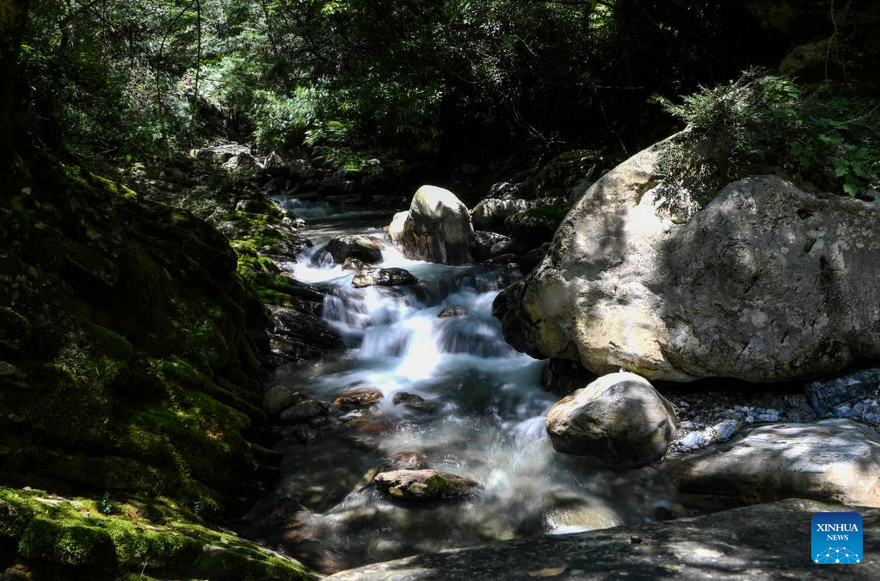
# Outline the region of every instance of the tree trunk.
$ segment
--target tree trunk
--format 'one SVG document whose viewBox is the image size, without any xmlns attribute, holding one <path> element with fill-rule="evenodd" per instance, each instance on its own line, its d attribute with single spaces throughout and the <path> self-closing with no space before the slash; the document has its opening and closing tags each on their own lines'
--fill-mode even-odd
<svg viewBox="0 0 880 581">
<path fill-rule="evenodd" d="M 13 126 L 15 83 L 17 64 L 25 23 L 28 5 L 28 0 L 0 0 L 0 169 L 10 169 L 15 163 L 15 148 Z"/>
</svg>

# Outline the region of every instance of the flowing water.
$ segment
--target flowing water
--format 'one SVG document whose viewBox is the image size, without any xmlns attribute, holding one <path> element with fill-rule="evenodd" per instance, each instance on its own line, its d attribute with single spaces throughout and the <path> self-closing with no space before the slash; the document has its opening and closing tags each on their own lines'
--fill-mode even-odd
<svg viewBox="0 0 880 581">
<path fill-rule="evenodd" d="M 277 524 L 269 518 L 264 525 L 284 549 L 313 565 L 330 571 L 417 553 L 531 535 L 567 533 L 651 520 L 674 500 L 672 487 L 652 468 L 624 471 L 598 470 L 579 459 L 555 453 L 544 430 L 544 415 L 557 398 L 541 388 L 545 363 L 515 351 L 503 341 L 499 322 L 491 316 L 491 303 L 501 289 L 520 277 L 516 270 L 448 266 L 408 260 L 395 248 L 385 244 L 381 266 L 406 268 L 423 282 L 417 287 L 353 289 L 351 273 L 328 261 L 322 248 L 329 237 L 342 233 L 368 234 L 385 239 L 381 228 L 391 217 L 365 212 L 333 215 L 330 205 L 315 206 L 288 200 L 284 203 L 309 221 L 305 230 L 316 245 L 295 264 L 286 265 L 296 279 L 330 288 L 323 317 L 343 335 L 348 349 L 340 358 L 299 367 L 279 381 L 324 402 L 351 386 L 377 388 L 385 397 L 372 410 L 338 412 L 307 446 L 285 437 L 281 482 L 272 502 L 278 507 L 294 498 L 309 511 L 290 510 Z M 366 483 L 394 454 L 422 455 L 430 468 L 472 478 L 482 485 L 479 495 L 459 501 L 427 503 L 394 501 Z M 420 396 L 426 402 L 416 409 L 392 403 L 400 391 Z M 467 316 L 437 317 L 447 307 L 464 307 Z"/>
</svg>

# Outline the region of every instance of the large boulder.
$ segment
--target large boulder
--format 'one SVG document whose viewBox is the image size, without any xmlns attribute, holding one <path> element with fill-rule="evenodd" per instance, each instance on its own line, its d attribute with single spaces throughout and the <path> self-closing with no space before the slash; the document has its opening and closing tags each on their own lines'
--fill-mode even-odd
<svg viewBox="0 0 880 581">
<path fill-rule="evenodd" d="M 781 423 L 756 427 L 725 443 L 712 446 L 697 452 L 682 454 L 666 463 L 670 478 L 679 490 L 686 493 L 720 495 L 742 503 L 751 503 L 790 498 L 808 498 L 846 504 L 880 507 L 880 436 L 872 429 L 849 420 L 833 419 L 811 424 Z"/>
<path fill-rule="evenodd" d="M 382 245 L 381 241 L 371 236 L 359 235 L 343 235 L 332 238 L 326 245 L 326 250 L 332 257 L 335 263 L 343 264 L 348 258 L 353 258 L 369 263 L 376 263 L 382 261 Z"/>
<path fill-rule="evenodd" d="M 602 377 L 559 401 L 549 409 L 546 420 L 546 428 L 554 448 L 557 452 L 593 458 L 605 464 L 624 467 L 645 465 L 662 459 L 678 427 L 674 411 L 669 402 L 653 389 L 650 383 L 640 376 L 630 373 L 615 373 Z"/>
<path fill-rule="evenodd" d="M 453 265 L 472 263 L 472 259 L 470 251 L 474 241 L 474 232 L 467 207 L 450 191 L 433 186 L 426 185 L 419 188 L 412 200 L 409 212 L 396 214 L 388 231 L 391 242 L 398 246 L 408 258 Z"/>
<path fill-rule="evenodd" d="M 425 554 L 348 570 L 329 577 L 329 581 L 359 581 L 370 579 L 389 581 L 407 581 L 443 579 L 447 581 L 495 581 L 499 579 L 531 580 L 536 579 L 564 580 L 583 579 L 599 580 L 622 579 L 654 580 L 663 579 L 730 581 L 734 580 L 771 581 L 782 579 L 839 579 L 866 580 L 880 578 L 880 561 L 872 557 L 857 565 L 845 567 L 817 567 L 809 558 L 811 519 L 815 513 L 858 510 L 864 517 L 864 555 L 877 555 L 880 550 L 880 510 L 867 508 L 856 509 L 804 500 L 788 500 L 780 502 L 746 507 L 668 522 L 642 523 L 576 534 L 539 536 Z"/>
<path fill-rule="evenodd" d="M 793 380 L 840 370 L 856 362 L 880 358 L 880 285 L 876 284 L 880 265 L 880 209 L 864 202 L 839 196 L 810 194 L 775 176 L 751 177 L 726 186 L 707 207 L 688 220 L 686 213 L 670 211 L 661 198 L 656 166 L 659 158 L 669 145 L 668 139 L 638 154 L 596 181 L 563 221 L 542 264 L 504 301 L 503 324 L 505 336 L 515 347 L 537 356 L 579 360 L 591 371 L 602 374 L 622 367 L 648 378 L 679 381 L 716 375 L 759 382 Z"/>
<path fill-rule="evenodd" d="M 519 199 L 508 199 L 488 198 L 479 202 L 474 208 L 471 213 L 474 227 L 483 230 L 495 232 L 502 232 L 506 231 L 505 220 L 509 217 L 519 212 L 529 209 L 532 205 L 525 200 Z"/>
</svg>

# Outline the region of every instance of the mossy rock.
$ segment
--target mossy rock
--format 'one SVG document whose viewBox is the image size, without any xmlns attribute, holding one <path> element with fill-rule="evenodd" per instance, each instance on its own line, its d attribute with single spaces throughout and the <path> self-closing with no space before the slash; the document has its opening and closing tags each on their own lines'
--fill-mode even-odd
<svg viewBox="0 0 880 581">
<path fill-rule="evenodd" d="M 260 407 L 262 384 L 259 345 L 266 345 L 270 322 L 255 289 L 238 273 L 238 257 L 222 234 L 187 211 L 151 203 L 121 185 L 45 158 L 30 185 L 13 198 L 0 198 L 0 211 L 9 217 L 0 233 L 0 242 L 6 253 L 0 267 L 0 280 L 15 281 L 0 287 L 0 359 L 17 370 L 15 378 L 3 378 L 0 406 L 0 483 L 37 484 L 62 492 L 92 493 L 111 489 L 133 494 L 169 496 L 189 505 L 200 500 L 221 508 L 257 489 L 258 467 L 248 435 L 267 421 Z"/>
<path fill-rule="evenodd" d="M 142 574 L 163 578 L 195 577 L 216 580 L 276 579 L 280 580 L 313 579 L 317 577 L 298 562 L 227 533 L 211 529 L 192 515 L 167 507 L 157 512 L 159 519 L 155 521 L 145 518 L 143 507 L 125 502 L 111 502 L 105 497 L 97 501 L 85 498 L 64 498 L 38 491 L 17 491 L 0 487 L 0 537 L 12 538 L 17 544 L 17 558 L 22 567 L 36 571 L 54 566 L 54 574 L 69 578 L 76 577 L 117 579 Z"/>
</svg>

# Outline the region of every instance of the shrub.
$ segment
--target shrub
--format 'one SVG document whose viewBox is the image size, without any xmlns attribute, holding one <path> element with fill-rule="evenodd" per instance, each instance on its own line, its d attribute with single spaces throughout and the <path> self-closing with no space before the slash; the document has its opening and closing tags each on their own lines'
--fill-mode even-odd
<svg viewBox="0 0 880 581">
<path fill-rule="evenodd" d="M 659 168 L 665 198 L 693 196 L 699 204 L 705 204 L 726 184 L 754 173 L 781 173 L 804 185 L 854 196 L 880 184 L 880 135 L 876 131 L 880 118 L 880 101 L 857 96 L 848 86 L 828 84 L 812 90 L 802 88 L 790 79 L 753 68 L 733 82 L 713 88 L 703 88 L 696 94 L 684 97 L 680 105 L 658 98 L 666 111 L 686 122 L 687 128 L 660 159 Z"/>
</svg>

